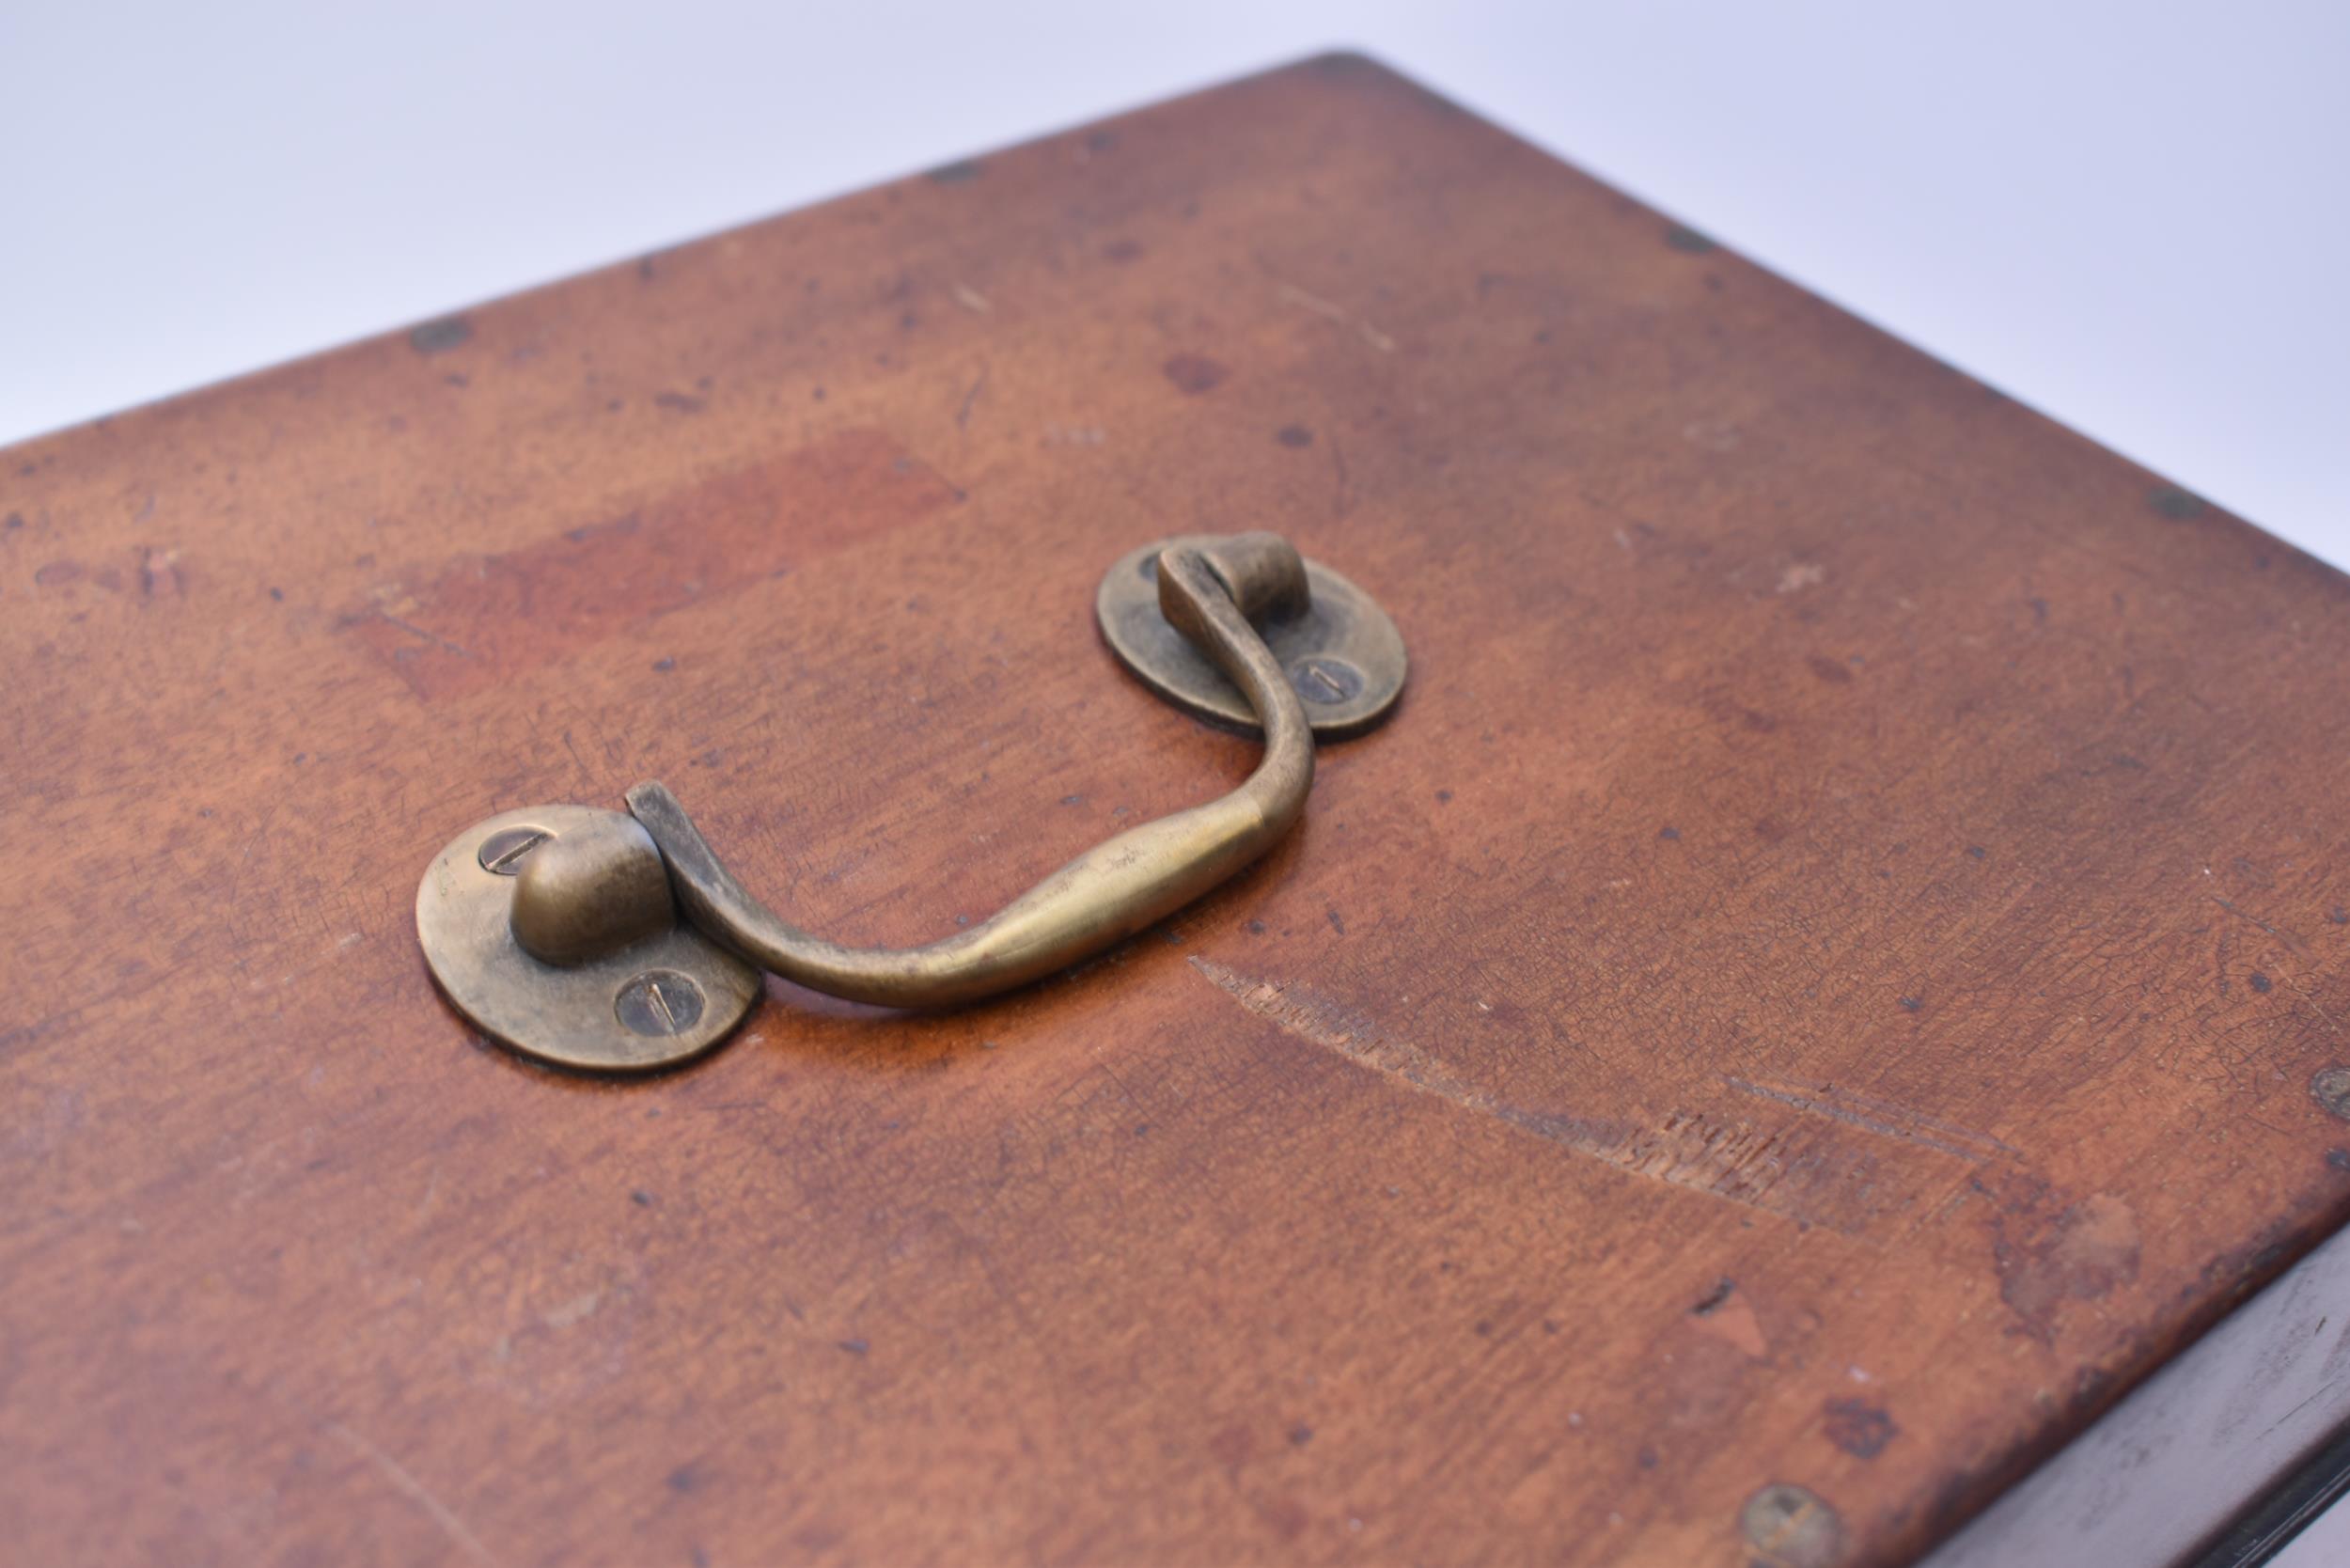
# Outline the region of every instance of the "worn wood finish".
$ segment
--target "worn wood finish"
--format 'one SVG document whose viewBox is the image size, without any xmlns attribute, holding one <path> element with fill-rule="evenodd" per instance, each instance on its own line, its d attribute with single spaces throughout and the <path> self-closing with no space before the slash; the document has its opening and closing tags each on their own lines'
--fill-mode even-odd
<svg viewBox="0 0 2350 1568">
<path fill-rule="evenodd" d="M 1373 66 L 1340 56 L 954 167 L 11 450 L 0 471 L 7 954 L 0 1032 L 0 1516 L 24 1562 L 1898 1562 L 1941 1536 L 2344 1215 L 2350 1135 L 2309 1086 L 2350 1053 L 2345 580 Z M 937 937 L 1121 824 L 1202 798 L 1246 770 L 1254 750 L 1150 698 L 1096 642 L 1091 592 L 1107 561 L 1165 533 L 1275 526 L 1381 597 L 1410 642 L 1414 682 L 1386 728 L 1326 753 L 1305 824 L 1261 867 L 1104 961 L 993 1006 L 908 1019 L 776 987 L 742 1039 L 699 1068 L 628 1086 L 550 1074 L 478 1043 L 428 983 L 409 913 L 428 856 L 489 812 L 667 779 L 747 882 L 822 932 L 893 944 Z M 1820 1504 L 1758 1550 L 1740 1515 L 1774 1482 Z"/>
</svg>

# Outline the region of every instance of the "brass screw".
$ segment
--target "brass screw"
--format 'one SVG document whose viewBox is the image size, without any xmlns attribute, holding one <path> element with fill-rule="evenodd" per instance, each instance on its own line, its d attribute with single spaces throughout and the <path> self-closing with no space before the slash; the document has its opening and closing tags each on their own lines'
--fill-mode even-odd
<svg viewBox="0 0 2350 1568">
<path fill-rule="evenodd" d="M 546 830 L 531 826 L 518 826 L 501 830 L 483 840 L 478 853 L 478 859 L 483 869 L 498 875 L 512 876 L 519 874 L 523 860 L 534 850 L 552 837 Z"/>
<path fill-rule="evenodd" d="M 2326 1068 L 2316 1074 L 2311 1083 L 2311 1093 L 2319 1105 L 2339 1119 L 2350 1121 L 2350 1067 L 2337 1065 Z"/>
<path fill-rule="evenodd" d="M 616 997 L 615 1011 L 619 1021 L 635 1034 L 657 1037 L 677 1036 L 692 1028 L 700 1019 L 704 1005 L 699 988 L 689 977 L 672 970 L 656 970 L 638 975 L 624 985 Z"/>
<path fill-rule="evenodd" d="M 1290 666 L 1289 674 L 1292 686 L 1306 701 L 1325 704 L 1343 702 L 1358 695 L 1364 687 L 1364 677 L 1361 671 L 1348 661 L 1332 655 L 1319 654 L 1299 659 Z"/>
<path fill-rule="evenodd" d="M 1784 1482 L 1768 1484 L 1750 1497 L 1740 1513 L 1740 1526 L 1747 1541 L 1775 1568 L 1829 1568 L 1844 1556 L 1845 1541 L 1841 1518 L 1825 1501 L 1804 1487 Z"/>
</svg>

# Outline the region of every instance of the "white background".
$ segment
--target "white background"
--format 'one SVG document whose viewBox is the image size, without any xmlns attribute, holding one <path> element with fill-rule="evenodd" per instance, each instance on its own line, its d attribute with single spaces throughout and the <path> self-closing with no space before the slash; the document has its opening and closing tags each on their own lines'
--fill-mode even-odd
<svg viewBox="0 0 2350 1568">
<path fill-rule="evenodd" d="M 0 0 L 0 444 L 1338 43 L 1356 44 L 1744 252 L 2338 564 L 2350 565 L 2350 0 L 1624 0 L 1621 3 L 1237 4 L 760 5 L 697 0 L 409 0 L 400 4 Z"/>
<path fill-rule="evenodd" d="M 1851 308 L 2337 563 L 2350 565 L 2350 0 L 1622 0 L 1619 3 L 1284 4 L 752 4 L 745 0 L 408 0 L 401 4 L 0 0 L 0 443 L 1334 44 L 1355 43 Z"/>
</svg>

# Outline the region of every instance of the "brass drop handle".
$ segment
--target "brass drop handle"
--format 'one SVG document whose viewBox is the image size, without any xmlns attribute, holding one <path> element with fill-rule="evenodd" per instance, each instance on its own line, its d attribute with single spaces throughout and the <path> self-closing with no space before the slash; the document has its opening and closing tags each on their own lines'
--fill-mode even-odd
<svg viewBox="0 0 2350 1568">
<path fill-rule="evenodd" d="M 912 949 L 854 949 L 802 932 L 757 900 L 728 870 L 673 794 L 657 781 L 627 793 L 630 816 L 563 806 L 506 814 L 478 824 L 442 852 L 418 892 L 418 930 L 436 978 L 455 1004 L 487 1030 L 529 1053 L 571 1066 L 626 1070 L 666 1065 L 713 1045 L 742 1017 L 760 988 L 744 960 L 807 987 L 861 1002 L 913 1009 L 964 1004 L 1033 980 L 1100 951 L 1191 902 L 1265 853 L 1299 818 L 1314 777 L 1316 729 L 1354 733 L 1384 714 L 1402 682 L 1402 647 L 1383 613 L 1346 580 L 1308 563 L 1278 534 L 1185 539 L 1126 558 L 1106 579 L 1097 605 L 1106 640 L 1147 683 L 1182 704 L 1231 721 L 1235 696 L 1264 736 L 1264 755 L 1248 778 L 1224 797 L 1126 830 L 1078 856 L 981 923 Z"/>
<path fill-rule="evenodd" d="M 936 942 L 912 949 L 854 949 L 811 935 L 782 919 L 743 888 L 718 859 L 674 796 L 657 781 L 629 791 L 628 808 L 659 847 L 684 914 L 705 933 L 766 969 L 804 986 L 854 1000 L 901 1008 L 930 1008 L 967 1002 L 1033 980 L 1098 952 L 1189 902 L 1265 853 L 1302 812 L 1314 775 L 1314 745 L 1301 700 L 1250 620 L 1303 604 L 1307 591 L 1303 564 L 1295 550 L 1276 534 L 1242 535 L 1216 550 L 1172 548 L 1160 557 L 1156 574 L 1161 610 L 1245 693 L 1263 729 L 1265 753 L 1249 778 L 1220 799 L 1146 823 L 1105 840 L 1057 870 L 987 919 Z"/>
</svg>

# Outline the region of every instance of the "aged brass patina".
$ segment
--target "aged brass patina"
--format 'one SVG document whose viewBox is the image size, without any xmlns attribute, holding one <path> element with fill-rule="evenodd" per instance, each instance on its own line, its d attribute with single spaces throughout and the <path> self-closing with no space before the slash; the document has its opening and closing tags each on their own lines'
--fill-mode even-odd
<svg viewBox="0 0 2350 1568">
<path fill-rule="evenodd" d="M 572 806 L 512 811 L 470 828 L 436 857 L 418 893 L 418 929 L 429 963 L 451 1002 L 487 1032 L 529 1054 L 573 1067 L 630 1072 L 668 1065 L 710 1048 L 742 1018 L 759 987 L 754 964 L 803 985 L 858 1001 L 912 1009 L 964 1003 L 1030 981 L 1099 951 L 1184 905 L 1264 853 L 1300 815 L 1313 778 L 1315 733 L 1357 734 L 1390 709 L 1404 679 L 1403 648 L 1390 621 L 1358 588 L 1301 557 L 1277 534 L 1181 539 L 1125 557 L 1110 572 L 1097 602 L 1105 640 L 1152 689 L 1198 713 L 1261 732 L 1265 755 L 1248 778 L 1223 798 L 1134 827 L 1083 854 L 987 919 L 937 942 L 907 949 L 853 949 L 803 933 L 760 902 L 727 870 L 675 797 L 657 781 L 629 791 L 630 816 Z"/>
<path fill-rule="evenodd" d="M 745 1015 L 760 986 L 757 970 L 675 917 L 666 879 L 648 887 L 626 865 L 656 852 L 637 823 L 617 811 L 573 806 L 546 806 L 505 813 L 465 830 L 434 858 L 418 889 L 415 918 L 424 951 L 444 994 L 482 1032 L 558 1066 L 599 1071 L 644 1071 L 681 1062 L 716 1044 Z M 609 867 L 583 882 L 562 867 L 544 886 L 528 878 L 532 861 L 560 845 L 584 845 Z M 553 932 L 556 946 L 573 953 L 565 963 L 537 958 L 521 934 L 536 918 L 535 941 Z M 629 907 L 618 914 L 577 891 L 599 885 L 619 891 Z M 530 886 L 561 908 L 532 917 L 522 892 Z M 603 941 L 600 951 L 574 940 L 592 928 Z"/>
<path fill-rule="evenodd" d="M 1404 648 L 1392 621 L 1371 597 L 1334 571 L 1311 561 L 1303 563 L 1307 594 L 1249 617 L 1299 697 L 1315 737 L 1331 741 L 1361 734 L 1380 723 L 1402 692 L 1406 666 Z M 1159 556 L 1167 548 L 1199 548 L 1216 564 L 1224 542 L 1214 536 L 1187 536 L 1143 547 L 1123 557 L 1104 578 L 1096 596 L 1096 616 L 1104 639 L 1123 664 L 1157 694 L 1200 717 L 1249 733 L 1259 729 L 1256 706 L 1201 646 L 1181 632 L 1161 610 L 1157 575 Z"/>
</svg>

